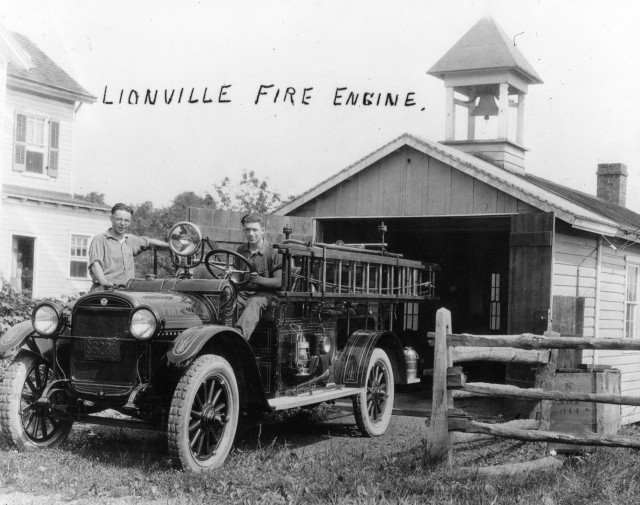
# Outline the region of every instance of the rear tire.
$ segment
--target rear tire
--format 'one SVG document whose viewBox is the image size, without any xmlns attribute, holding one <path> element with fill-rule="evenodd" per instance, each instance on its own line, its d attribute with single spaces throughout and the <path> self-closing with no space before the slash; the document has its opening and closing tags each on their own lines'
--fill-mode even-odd
<svg viewBox="0 0 640 505">
<path fill-rule="evenodd" d="M 222 465 L 231 450 L 237 427 L 239 415 L 239 395 L 236 377 L 231 366 L 224 358 L 213 355 L 203 355 L 196 359 L 185 372 L 177 385 L 171 405 L 168 428 L 169 450 L 173 459 L 181 464 L 184 469 L 196 472 L 210 471 Z"/>
<path fill-rule="evenodd" d="M 57 447 L 66 440 L 72 427 L 73 421 L 56 419 L 52 413 L 51 408 L 54 398 L 50 398 L 50 403 L 37 403 L 52 378 L 52 371 L 48 363 L 41 357 L 25 352 L 20 352 L 6 371 L 0 390 L 0 420 L 3 432 L 10 437 L 18 450 L 24 451 Z"/>
<path fill-rule="evenodd" d="M 394 400 L 394 385 L 393 370 L 387 354 L 383 349 L 375 348 L 371 356 L 367 369 L 365 388 L 357 395 L 353 397 L 353 407 L 355 420 L 359 430 L 365 437 L 373 437 L 382 435 L 386 430 L 391 418 Z"/>
</svg>

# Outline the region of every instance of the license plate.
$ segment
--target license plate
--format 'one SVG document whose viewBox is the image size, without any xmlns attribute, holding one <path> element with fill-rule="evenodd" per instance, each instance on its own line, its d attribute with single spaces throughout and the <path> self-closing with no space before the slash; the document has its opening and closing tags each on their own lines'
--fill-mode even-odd
<svg viewBox="0 0 640 505">
<path fill-rule="evenodd" d="M 84 340 L 84 356 L 85 360 L 116 361 L 120 361 L 120 344 L 118 341 L 103 339 Z"/>
</svg>

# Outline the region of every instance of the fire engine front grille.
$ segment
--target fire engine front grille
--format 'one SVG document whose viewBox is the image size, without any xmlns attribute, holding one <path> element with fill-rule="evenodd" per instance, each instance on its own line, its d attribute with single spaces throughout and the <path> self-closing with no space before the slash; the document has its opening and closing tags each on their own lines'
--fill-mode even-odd
<svg viewBox="0 0 640 505">
<path fill-rule="evenodd" d="M 91 337 L 123 337 L 128 330 L 130 309 L 110 309 L 106 310 L 94 309 L 77 310 L 73 318 L 73 335 Z"/>
<path fill-rule="evenodd" d="M 88 308 L 76 310 L 73 317 L 72 335 L 78 337 L 73 340 L 71 366 L 71 382 L 76 391 L 86 394 L 104 396 L 115 396 L 126 395 L 134 385 L 139 351 L 139 344 L 134 340 L 120 341 L 115 338 L 124 338 L 128 331 L 130 309 L 111 309 Z"/>
</svg>

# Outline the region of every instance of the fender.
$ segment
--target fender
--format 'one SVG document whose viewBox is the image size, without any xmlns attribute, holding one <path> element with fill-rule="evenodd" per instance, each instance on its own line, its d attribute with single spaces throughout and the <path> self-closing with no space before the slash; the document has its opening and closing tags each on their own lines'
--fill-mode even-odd
<svg viewBox="0 0 640 505">
<path fill-rule="evenodd" d="M 178 369 L 185 369 L 202 351 L 218 354 L 226 359 L 234 369 L 239 381 L 243 382 L 246 394 L 245 405 L 262 410 L 271 410 L 263 390 L 262 382 L 254 353 L 249 344 L 238 330 L 232 327 L 217 325 L 194 326 L 184 331 L 176 338 L 172 347 L 166 354 L 168 365 Z"/>
<path fill-rule="evenodd" d="M 42 357 L 50 363 L 52 359 L 53 340 L 48 338 L 32 338 L 36 333 L 33 328 L 31 320 L 26 320 L 8 329 L 0 338 L 0 357 L 4 357 L 12 350 L 22 347 Z"/>
<path fill-rule="evenodd" d="M 358 330 L 351 335 L 342 353 L 335 366 L 336 383 L 352 387 L 363 387 L 366 382 L 366 375 L 369 362 L 375 348 L 380 347 L 386 351 L 394 366 L 394 376 L 396 383 L 403 383 L 406 379 L 406 373 L 403 355 L 403 347 L 401 341 L 394 333 L 387 331 Z"/>
<path fill-rule="evenodd" d="M 244 347 L 250 352 L 252 352 L 247 342 L 239 331 L 231 327 L 219 325 L 208 325 L 206 326 L 196 326 L 189 328 L 184 331 L 175 339 L 172 347 L 167 353 L 167 359 L 169 364 L 178 368 L 184 368 L 192 358 L 196 357 L 203 347 L 218 334 L 228 333 L 234 336 L 233 341 L 237 340 L 237 346 Z"/>
</svg>

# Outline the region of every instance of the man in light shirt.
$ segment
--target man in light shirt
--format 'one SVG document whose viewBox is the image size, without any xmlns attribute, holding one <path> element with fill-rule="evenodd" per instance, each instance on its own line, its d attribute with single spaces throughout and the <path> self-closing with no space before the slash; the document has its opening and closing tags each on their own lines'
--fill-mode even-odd
<svg viewBox="0 0 640 505">
<path fill-rule="evenodd" d="M 128 280 L 135 278 L 134 256 L 153 246 L 162 249 L 169 249 L 168 243 L 159 240 L 146 237 L 140 237 L 127 233 L 132 221 L 133 211 L 132 207 L 122 203 L 118 203 L 112 207 L 110 218 L 112 226 L 105 232 L 95 236 L 92 240 L 89 251 L 89 263 L 88 268 L 94 283 L 90 291 L 97 291 L 111 289 L 125 285 Z"/>
</svg>

